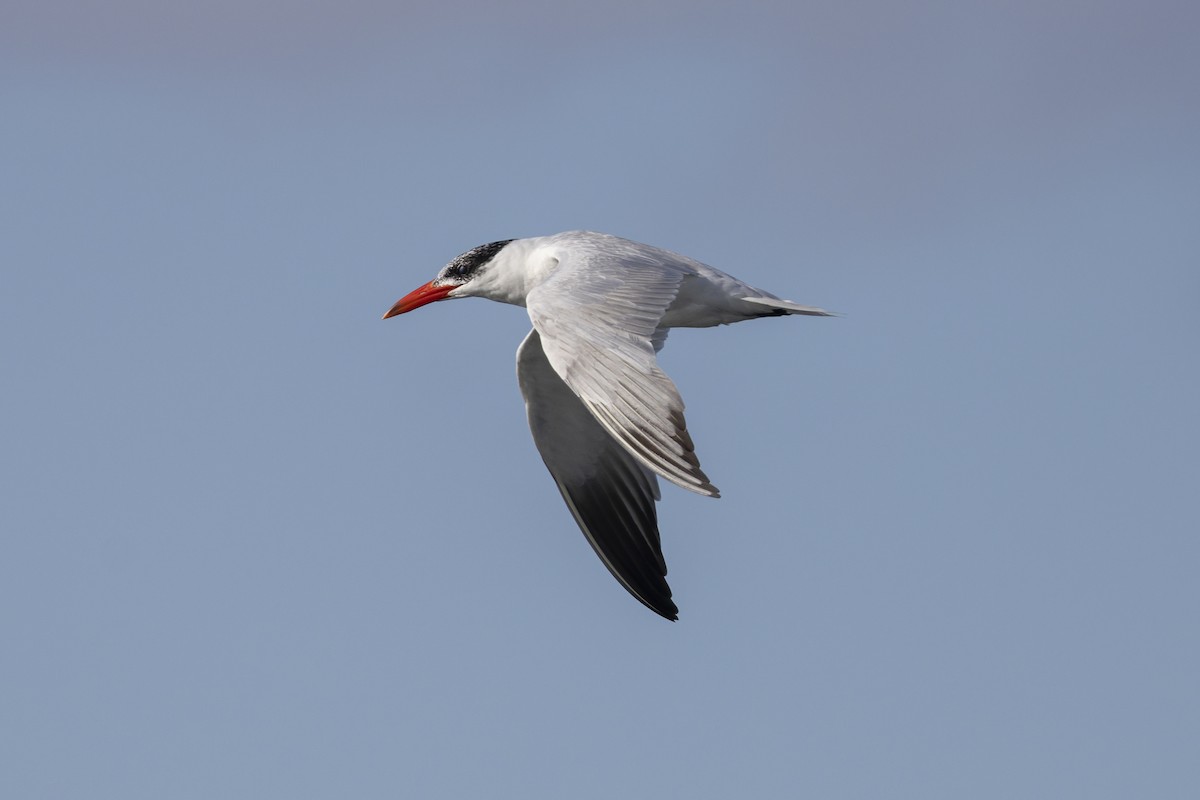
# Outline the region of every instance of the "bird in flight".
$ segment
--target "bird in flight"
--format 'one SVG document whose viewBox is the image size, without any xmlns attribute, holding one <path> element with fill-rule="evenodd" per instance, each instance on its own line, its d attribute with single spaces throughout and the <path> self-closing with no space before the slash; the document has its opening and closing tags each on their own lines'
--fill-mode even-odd
<svg viewBox="0 0 1200 800">
<path fill-rule="evenodd" d="M 534 442 L 577 524 L 605 566 L 633 597 L 671 621 L 679 617 L 666 576 L 655 505 L 660 496 L 656 475 L 699 494 L 718 498 L 719 492 L 701 469 L 684 418 L 684 404 L 675 385 L 659 367 L 656 356 L 672 327 L 708 327 L 762 317 L 792 315 L 831 316 L 824 310 L 783 300 L 702 263 L 662 249 L 602 233 L 575 231 L 540 237 L 498 241 L 472 248 L 445 265 L 435 278 L 394 303 L 384 319 L 442 300 L 474 296 L 525 307 L 534 326 L 517 350 L 517 374 Z"/>
</svg>

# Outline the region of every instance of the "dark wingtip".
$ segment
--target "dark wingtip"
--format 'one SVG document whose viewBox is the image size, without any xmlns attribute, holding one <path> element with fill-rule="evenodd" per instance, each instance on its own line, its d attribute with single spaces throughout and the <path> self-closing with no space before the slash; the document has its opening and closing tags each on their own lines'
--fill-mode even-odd
<svg viewBox="0 0 1200 800">
<path fill-rule="evenodd" d="M 622 579 L 623 585 L 633 598 L 658 615 L 669 621 L 677 621 L 679 609 L 673 600 L 670 588 L 663 582 L 664 592 L 651 592 L 647 591 L 637 592 Z"/>
<path fill-rule="evenodd" d="M 664 597 L 661 593 L 658 597 L 647 598 L 633 591 L 629 586 L 625 586 L 631 596 L 656 614 L 669 621 L 678 621 L 678 608 L 673 601 L 668 587 Z"/>
</svg>

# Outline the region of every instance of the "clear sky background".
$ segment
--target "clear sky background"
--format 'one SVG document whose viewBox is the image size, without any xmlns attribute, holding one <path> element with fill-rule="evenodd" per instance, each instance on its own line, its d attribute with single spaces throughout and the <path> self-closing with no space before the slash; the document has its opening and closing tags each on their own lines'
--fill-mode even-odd
<svg viewBox="0 0 1200 800">
<path fill-rule="evenodd" d="M 63 3 L 6 1 L 0 9 L 0 403 L 0 795 L 9 798 L 204 798 L 451 797 L 1194 798 L 1200 785 L 1200 146 L 1200 15 L 1194 2 L 446 3 Z M 530 441 L 514 376 L 514 350 L 530 325 L 522 310 L 476 300 L 441 304 L 384 323 L 380 314 L 459 252 L 484 242 L 578 228 L 606 231 L 686 253 L 786 298 L 842 312 L 836 319 L 787 318 L 674 334 L 661 359 L 682 390 L 702 463 L 725 496 L 715 502 L 666 486 L 659 519 L 681 621 L 668 624 L 625 595 L 578 533 Z"/>
</svg>

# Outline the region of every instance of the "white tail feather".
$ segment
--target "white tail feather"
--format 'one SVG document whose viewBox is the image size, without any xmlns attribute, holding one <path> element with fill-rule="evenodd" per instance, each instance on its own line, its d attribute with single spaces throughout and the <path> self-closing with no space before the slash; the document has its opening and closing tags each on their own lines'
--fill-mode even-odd
<svg viewBox="0 0 1200 800">
<path fill-rule="evenodd" d="M 742 300 L 780 310 L 792 314 L 819 316 L 833 316 L 835 315 L 820 308 L 801 305 L 788 301 L 776 298 L 758 297 L 743 297 Z"/>
</svg>

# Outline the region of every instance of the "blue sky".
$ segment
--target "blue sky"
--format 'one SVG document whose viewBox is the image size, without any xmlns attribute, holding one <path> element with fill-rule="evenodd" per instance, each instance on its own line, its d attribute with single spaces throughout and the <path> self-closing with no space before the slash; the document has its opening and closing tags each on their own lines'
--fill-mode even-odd
<svg viewBox="0 0 1200 800">
<path fill-rule="evenodd" d="M 27 798 L 394 797 L 1192 797 L 1200 780 L 1200 632 L 1198 612 L 1200 197 L 1197 13 L 1188 3 L 493 4 L 219 3 L 176 9 L 117 4 L 9 3 L 0 23 L 3 421 L 0 425 L 0 635 L 2 795 Z M 680 622 L 661 621 L 621 591 L 577 532 L 527 434 L 512 361 L 529 322 L 520 309 L 477 301 L 441 304 L 383 323 L 379 315 L 458 253 L 481 242 L 580 228 L 606 231 L 683 252 L 782 296 L 842 312 L 838 319 L 793 318 L 673 334 L 661 361 L 683 391 L 701 462 L 724 496 L 713 502 L 667 486 L 658 511 Z"/>
</svg>

